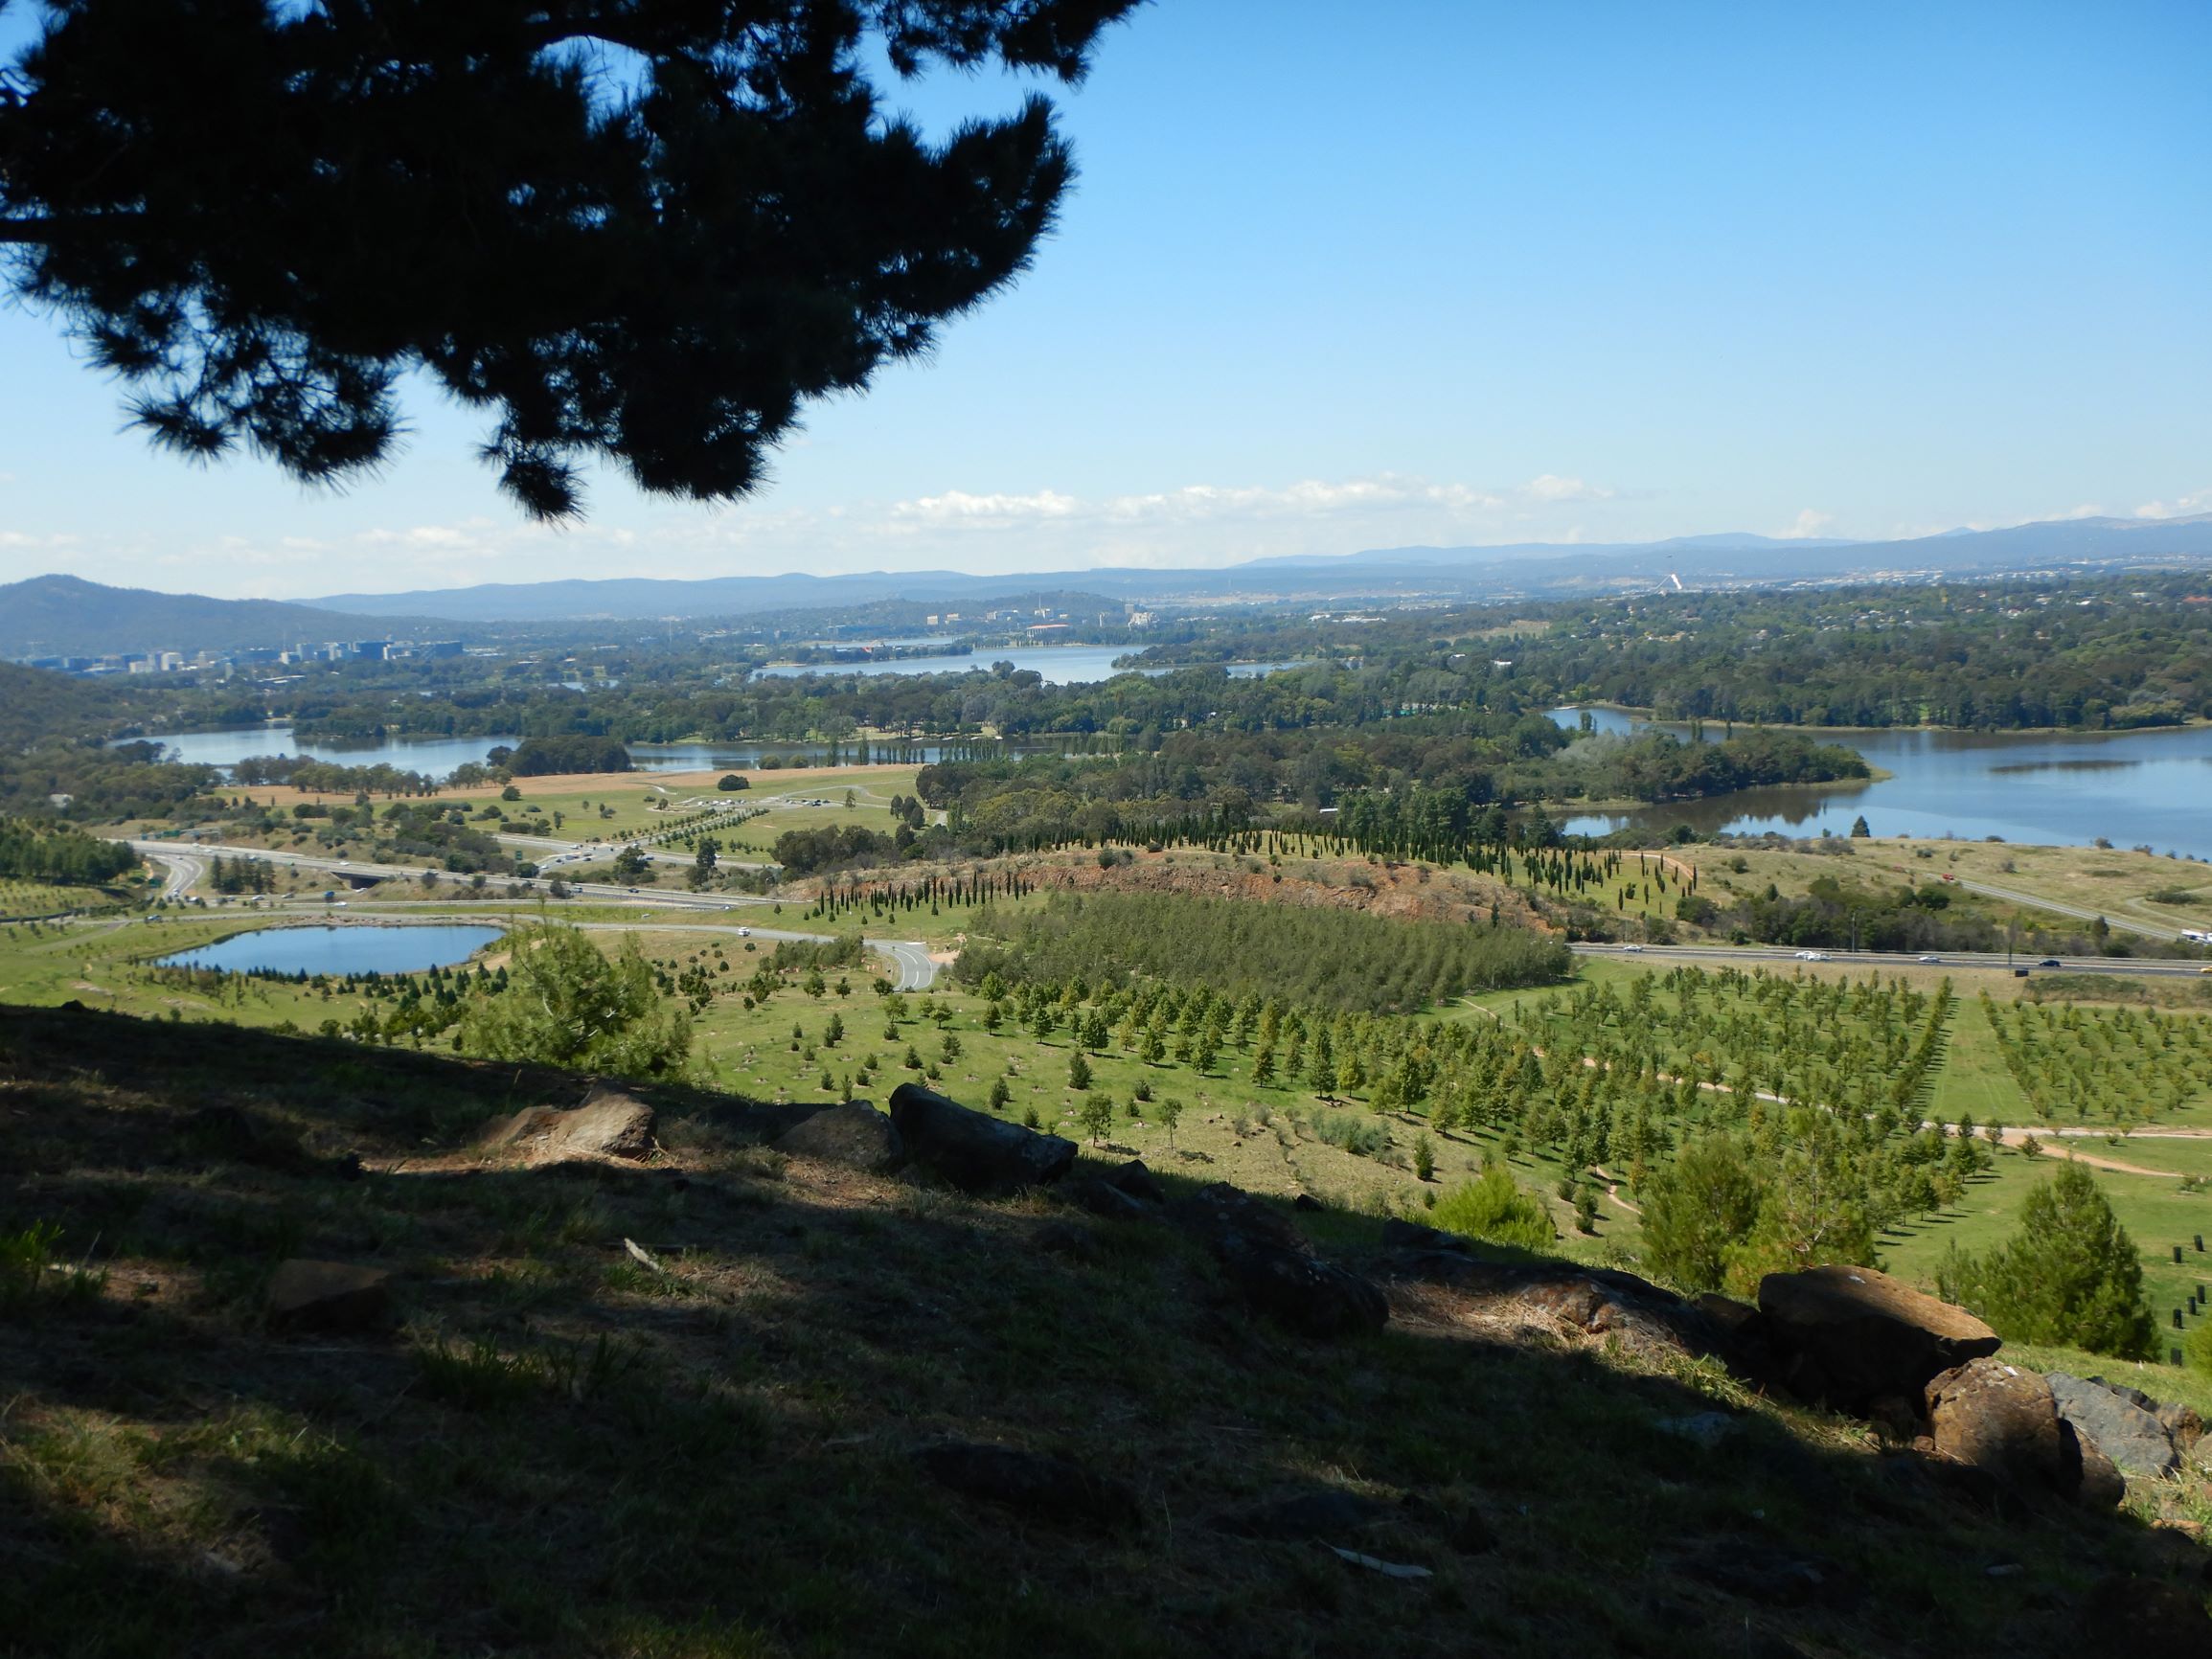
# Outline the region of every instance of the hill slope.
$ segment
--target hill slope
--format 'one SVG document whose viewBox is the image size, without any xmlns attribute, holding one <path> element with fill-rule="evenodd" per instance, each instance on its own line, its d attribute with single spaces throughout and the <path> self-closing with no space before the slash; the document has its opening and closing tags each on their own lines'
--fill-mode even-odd
<svg viewBox="0 0 2212 1659">
<path fill-rule="evenodd" d="M 10 1008 L 0 1021 L 0 1653 L 847 1654 L 1922 1654 L 2119 1651 L 2111 1612 L 2188 1605 L 2203 1551 L 2184 1537 L 2075 1511 L 2023 1510 L 1933 1479 L 1917 1457 L 1878 1455 L 1863 1426 L 1758 1401 L 1708 1364 L 1643 1360 L 1569 1333 L 1505 1327 L 1439 1285 L 1399 1286 L 1382 1334 L 1326 1345 L 1256 1319 L 1182 1233 L 1154 1222 L 1106 1223 L 1044 1197 L 989 1203 L 759 1148 L 792 1114 L 704 1093 L 656 1088 L 658 1150 L 647 1161 L 531 1162 L 467 1150 L 486 1118 L 579 1092 L 576 1078 L 225 1028 Z M 271 1270 L 286 1256 L 371 1263 L 395 1273 L 397 1322 L 379 1329 L 286 1336 L 262 1315 Z M 945 1446 L 978 1442 L 1054 1460 L 981 1465 L 1044 1478 L 947 1481 Z M 1372 1219 L 1318 1216 L 1318 1235 L 1348 1260 L 1372 1247 Z"/>
<path fill-rule="evenodd" d="M 104 585 L 56 573 L 0 586 L 0 656 L 98 655 L 127 650 L 179 649 L 188 652 L 286 646 L 301 640 L 354 639 L 376 634 L 450 632 L 449 625 L 385 615 L 341 614 L 306 605 L 269 601 L 233 601 Z"/>
</svg>

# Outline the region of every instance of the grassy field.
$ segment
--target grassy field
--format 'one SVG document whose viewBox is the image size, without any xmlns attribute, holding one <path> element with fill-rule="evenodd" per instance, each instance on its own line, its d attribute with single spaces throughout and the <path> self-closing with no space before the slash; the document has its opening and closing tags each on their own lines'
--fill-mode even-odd
<svg viewBox="0 0 2212 1659">
<path fill-rule="evenodd" d="M 1211 1076 L 1172 1059 L 1149 1065 L 1117 1045 L 1088 1056 L 1091 1088 L 1072 1087 L 1065 1028 L 1043 1041 L 1010 1025 L 986 1032 L 981 998 L 946 981 L 929 995 L 883 999 L 872 989 L 881 959 L 832 974 L 819 999 L 793 981 L 749 1011 L 737 990 L 774 942 L 737 938 L 739 924 L 850 932 L 853 920 L 808 920 L 802 903 L 739 912 L 708 933 L 680 912 L 658 929 L 646 907 L 582 906 L 558 914 L 627 926 L 668 972 L 727 961 L 726 986 L 698 1022 L 697 1054 L 711 1081 L 764 1101 L 829 1102 L 844 1093 L 882 1101 L 901 1080 L 922 1079 L 980 1108 L 1001 1079 L 1010 1094 L 1007 1112 L 1088 1142 L 1081 1108 L 1093 1096 L 1114 1104 L 1099 1148 L 1285 1195 L 1308 1192 L 1351 1214 L 1420 1216 L 1438 1193 L 1476 1171 L 1486 1154 L 1506 1152 L 1516 1179 L 1545 1199 L 1565 1256 L 1632 1265 L 1640 1243 L 1634 1193 L 1622 1186 L 1604 1194 L 1594 1234 L 1578 1234 L 1557 1161 L 1482 1131 L 1433 1134 L 1421 1117 L 1375 1114 L 1361 1102 L 1324 1099 L 1305 1088 L 1252 1083 L 1249 1055 L 1229 1047 Z M 351 1020 L 360 1003 L 341 993 L 244 980 L 212 991 L 165 984 L 143 966 L 148 959 L 277 919 L 175 910 L 161 920 L 0 928 L 0 1002 L 52 1005 L 66 1001 L 159 1018 L 315 1029 L 326 1019 Z M 2181 1190 L 2185 1176 L 2212 1177 L 2212 1140 L 2165 1137 L 2152 1132 L 2046 1140 L 2092 1159 L 2133 1167 L 2093 1170 L 2141 1249 L 2162 1327 L 2212 1262 L 2196 1257 L 2194 1236 L 2212 1232 L 2212 1197 Z M 1927 1109 L 1938 1119 L 2033 1125 L 1975 994 L 1979 978 L 2002 1000 L 2032 991 L 2034 983 L 1915 966 L 1904 974 L 1929 990 L 1950 971 L 1961 989 Z M 2006 1151 L 1955 1207 L 1883 1240 L 1885 1261 L 1910 1279 L 1928 1284 L 1947 1245 L 1983 1249 L 2009 1232 L 2029 1185 L 2047 1170 L 2017 1151 Z M 949 938 L 971 919 L 951 906 L 939 915 L 907 911 L 865 931 L 881 938 Z M 1543 993 L 1524 990 L 1476 998 L 1424 1017 L 1472 1021 L 1513 1017 L 1516 1004 Z M 1659 966 L 1606 957 L 1580 960 L 1581 978 L 1623 989 Z M 532 908 L 453 903 L 449 913 L 529 919 Z M 1436 1156 L 1434 1180 L 1416 1177 L 1413 1151 L 1425 1135 Z M 2201 1127 L 2208 1117 L 2202 1099 L 2159 1126 Z M 1852 977 L 1845 964 L 1802 964 L 1787 971 L 1824 978 Z M 1184 1108 L 1171 1136 L 1157 1107 L 1171 1098 Z M 832 1014 L 845 1027 L 840 1042 L 825 1041 Z M 611 949 L 620 933 L 593 935 Z"/>
<path fill-rule="evenodd" d="M 80 911 L 98 912 L 117 909 L 133 901 L 124 889 L 113 890 L 93 886 L 53 884 L 13 878 L 0 878 L 0 922 Z"/>
</svg>

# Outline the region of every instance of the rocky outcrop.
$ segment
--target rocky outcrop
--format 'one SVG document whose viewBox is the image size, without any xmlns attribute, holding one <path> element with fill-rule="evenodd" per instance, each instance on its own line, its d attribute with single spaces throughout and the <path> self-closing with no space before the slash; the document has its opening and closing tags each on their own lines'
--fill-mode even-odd
<svg viewBox="0 0 2212 1659">
<path fill-rule="evenodd" d="M 567 1111 L 548 1106 L 530 1107 L 487 1125 L 478 1141 L 487 1149 L 517 1148 L 540 1158 L 606 1156 L 639 1161 L 650 1154 L 653 1146 L 654 1111 L 650 1105 L 626 1092 L 602 1086 L 594 1089 L 582 1106 Z"/>
<path fill-rule="evenodd" d="M 2107 1384 L 2054 1372 L 2046 1377 L 2058 1413 L 2086 1445 L 2094 1448 L 2126 1475 L 2159 1477 L 2174 1471 L 2180 1461 L 2168 1429 L 2151 1410 Z"/>
<path fill-rule="evenodd" d="M 1380 1329 L 1388 1319 L 1388 1301 L 1375 1284 L 1315 1256 L 1297 1228 L 1255 1197 L 1224 1183 L 1214 1183 L 1174 1209 L 1175 1218 L 1198 1237 L 1222 1266 L 1231 1283 L 1251 1306 L 1282 1324 L 1306 1335 L 1332 1339 Z"/>
<path fill-rule="evenodd" d="M 391 1311 L 388 1272 L 347 1263 L 308 1259 L 292 1259 L 280 1263 L 269 1283 L 265 1308 L 271 1328 L 279 1330 L 356 1333 L 379 1329 L 389 1322 Z"/>
<path fill-rule="evenodd" d="M 1064 1137 L 1040 1133 L 970 1109 L 916 1083 L 902 1083 L 892 1093 L 889 1115 L 908 1156 L 960 1189 L 977 1194 L 1000 1194 L 1060 1181 L 1072 1165 L 1079 1148 Z"/>
<path fill-rule="evenodd" d="M 1765 1337 L 1778 1359 L 1781 1380 L 1801 1398 L 1859 1414 L 1882 1397 L 1917 1398 L 1936 1375 L 1996 1352 L 2002 1342 L 1987 1325 L 1968 1313 L 1868 1267 L 1821 1266 L 1795 1273 L 1767 1275 L 1758 1287 Z"/>
<path fill-rule="evenodd" d="M 1409 1223 L 1385 1222 L 1383 1239 L 1402 1246 L 1384 1261 L 1391 1275 L 1445 1284 L 1478 1304 L 1481 1311 L 1517 1322 L 1547 1326 L 1565 1334 L 1611 1338 L 1645 1357 L 1721 1355 L 1737 1370 L 1754 1374 L 1760 1363 L 1756 1351 L 1714 1319 L 1676 1295 L 1632 1274 L 1557 1261 L 1501 1262 L 1477 1257 L 1464 1239 Z"/>
<path fill-rule="evenodd" d="M 1927 1385 L 1925 1397 L 1930 1437 L 1938 1454 L 1982 1470 L 2018 1489 L 2046 1490 L 2091 1507 L 2109 1509 L 2120 1501 L 2125 1486 L 2113 1463 L 2061 1417 L 2051 1386 L 2042 1375 L 1994 1358 L 1979 1357 L 1939 1375 Z"/>
<path fill-rule="evenodd" d="M 1167 1201 L 1166 1190 L 1140 1160 L 1132 1160 L 1107 1172 L 1069 1184 L 1063 1191 L 1070 1200 L 1103 1218 L 1114 1220 L 1145 1219 L 1161 1214 Z"/>
<path fill-rule="evenodd" d="M 773 1142 L 775 1149 L 789 1155 L 836 1164 L 872 1173 L 888 1173 L 905 1162 L 904 1141 L 892 1120 L 866 1102 L 855 1101 L 823 1109 L 785 1132 Z"/>
<path fill-rule="evenodd" d="M 1142 1518 L 1137 1495 L 1127 1485 L 1062 1459 L 1003 1445 L 947 1442 L 924 1447 L 915 1455 L 924 1470 L 940 1484 L 966 1496 L 991 1502 L 1039 1519 L 1111 1529 L 1133 1528 Z"/>
</svg>

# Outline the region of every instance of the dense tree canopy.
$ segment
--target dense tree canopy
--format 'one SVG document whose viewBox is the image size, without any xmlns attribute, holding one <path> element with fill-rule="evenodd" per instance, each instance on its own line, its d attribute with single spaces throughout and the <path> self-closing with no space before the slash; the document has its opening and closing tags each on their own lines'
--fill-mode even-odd
<svg viewBox="0 0 2212 1659">
<path fill-rule="evenodd" d="M 395 381 L 417 367 L 494 420 L 485 449 L 511 495 L 537 517 L 575 513 L 581 459 L 612 461 L 649 490 L 718 500 L 746 493 L 807 398 L 862 388 L 882 363 L 924 351 L 937 326 L 1002 286 L 1025 266 L 1072 179 L 1072 160 L 1041 96 L 1006 118 L 968 122 L 938 146 L 885 111 L 861 61 L 878 52 L 899 75 L 995 64 L 1077 80 L 1101 31 L 1138 0 L 48 0 L 41 34 L 0 78 L 0 240 L 20 248 L 16 291 L 60 316 L 131 389 L 131 415 L 161 445 L 199 458 L 245 444 L 310 482 L 353 476 L 387 456 L 399 426 Z"/>
</svg>

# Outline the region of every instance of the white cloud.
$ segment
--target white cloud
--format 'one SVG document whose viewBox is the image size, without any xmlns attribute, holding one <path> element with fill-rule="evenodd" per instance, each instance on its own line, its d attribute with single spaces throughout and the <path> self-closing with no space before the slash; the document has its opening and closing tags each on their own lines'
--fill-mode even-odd
<svg viewBox="0 0 2212 1659">
<path fill-rule="evenodd" d="M 2144 504 L 2134 509 L 2134 516 L 2147 519 L 2159 519 L 2187 516 L 2212 511 L 2212 489 L 2197 491 L 2178 497 L 2172 502 L 2155 501 Z"/>
<path fill-rule="evenodd" d="M 1532 480 L 1522 487 L 1521 493 L 1531 500 L 1547 504 L 1560 504 L 1611 500 L 1616 492 L 1608 487 L 1590 485 L 1579 478 L 1544 473 Z"/>
<path fill-rule="evenodd" d="M 959 489 L 893 505 L 890 512 L 895 519 L 909 519 L 933 524 L 991 525 L 1067 517 L 1079 509 L 1076 499 L 1048 489 L 1032 494 L 972 494 Z"/>
<path fill-rule="evenodd" d="M 1779 533 L 1781 538 L 1789 539 L 1816 537 L 1824 534 L 1835 522 L 1835 515 L 1809 508 L 1800 511 L 1790 527 Z"/>
</svg>

